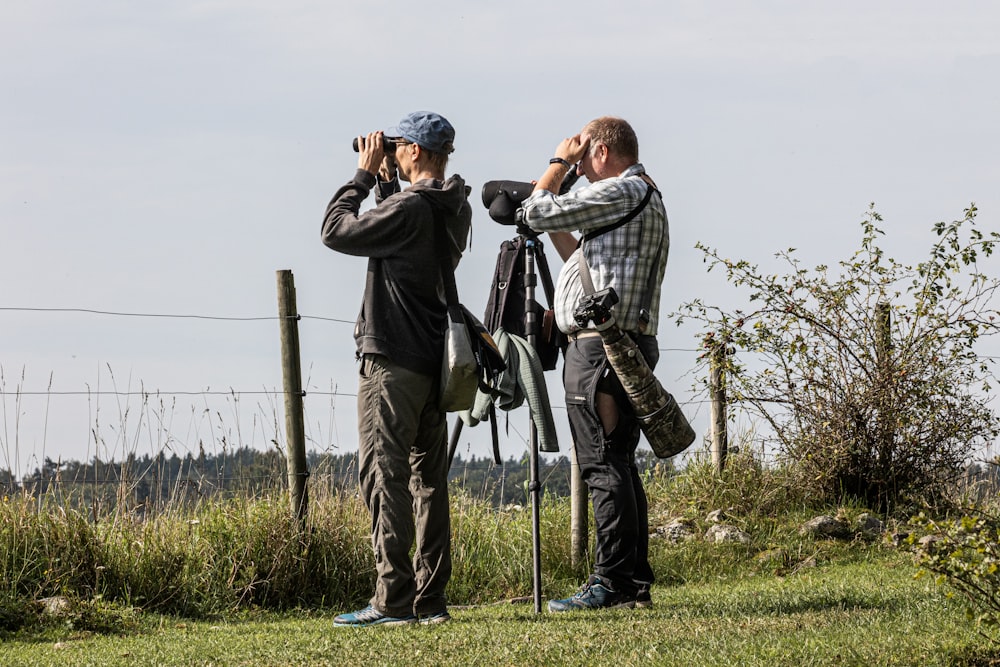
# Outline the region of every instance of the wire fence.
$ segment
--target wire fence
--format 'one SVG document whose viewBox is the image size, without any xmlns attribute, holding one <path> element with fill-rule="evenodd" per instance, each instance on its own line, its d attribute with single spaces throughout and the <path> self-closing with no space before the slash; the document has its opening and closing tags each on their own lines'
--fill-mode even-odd
<svg viewBox="0 0 1000 667">
<path fill-rule="evenodd" d="M 285 390 L 277 388 L 211 390 L 182 388 L 89 387 L 80 389 L 28 388 L 23 380 L 10 388 L 0 369 L 0 392 L 4 420 L 0 443 L 0 490 L 19 488 L 60 495 L 107 496 L 126 488 L 134 502 L 161 502 L 169 496 L 261 492 L 282 487 L 288 482 L 282 445 L 284 420 L 279 415 Z M 81 398 L 90 403 L 106 398 L 116 401 L 111 419 L 98 415 L 102 407 L 89 405 L 85 464 L 43 450 L 25 452 L 25 442 L 38 442 L 38 434 L 23 432 L 22 399 L 39 398 L 46 400 L 44 431 L 59 416 L 49 414 L 52 398 Z M 451 475 L 467 487 L 477 487 L 480 494 L 498 494 L 497 502 L 513 502 L 521 481 L 509 471 L 526 468 L 527 460 L 496 461 L 474 455 L 469 447 L 459 451 Z M 129 311 L 89 308 L 52 308 L 0 306 L 0 312 L 24 315 L 52 313 L 115 318 L 171 319 L 244 323 L 283 320 L 281 316 L 234 316 Z M 348 489 L 356 485 L 356 475 L 324 464 L 321 457 L 338 457 L 346 449 L 331 443 L 330 433 L 306 435 L 315 460 L 310 461 L 311 485 Z M 331 384 L 330 391 L 311 386 L 301 395 L 330 399 L 329 411 L 336 413 L 336 398 L 356 399 L 357 393 Z M 501 427 L 507 438 L 521 447 L 518 457 L 528 446 L 528 436 L 510 420 Z M 288 317 L 297 321 L 354 325 L 354 319 L 300 314 Z M 549 474 L 551 484 L 565 476 L 568 489 L 568 460 L 556 456 Z M 240 401 L 245 397 L 256 402 L 248 432 L 241 427 Z M 253 465 L 232 462 L 233 453 L 247 449 L 265 455 Z M 205 399 L 181 422 L 185 407 L 177 405 L 177 398 L 200 398 Z M 671 354 L 697 354 L 703 350 L 665 347 L 659 352 Z M 163 475 L 163 459 L 174 461 L 173 473 Z M 328 431 L 336 429 L 336 417 L 331 415 Z M 690 407 L 708 400 L 681 401 Z M 564 405 L 553 404 L 553 410 L 564 411 Z M 148 446 L 147 454 L 139 455 L 142 445 Z M 28 462 L 23 468 L 18 457 Z"/>
<path fill-rule="evenodd" d="M 125 489 L 132 503 L 157 504 L 176 497 L 195 498 L 211 495 L 262 493 L 287 487 L 288 477 L 284 448 L 284 419 L 280 416 L 285 390 L 276 388 L 210 390 L 175 387 L 168 389 L 102 387 L 78 389 L 28 388 L 23 381 L 9 388 L 0 365 L 0 394 L 3 420 L 0 441 L 0 491 L 22 490 L 111 501 Z M 332 383 L 329 391 L 308 382 L 302 395 L 326 399 L 328 403 L 317 408 L 315 401 L 303 409 L 328 413 L 326 428 L 310 417 L 306 443 L 314 458 L 309 461 L 310 485 L 331 490 L 350 490 L 356 486 L 356 471 L 329 463 L 346 452 L 335 435 L 339 428 L 337 399 L 356 399 L 357 394 Z M 516 502 L 523 481 L 514 470 L 526 471 L 528 435 L 509 417 L 501 430 L 514 447 L 518 458 L 497 463 L 485 456 L 477 456 L 469 444 L 460 449 L 451 475 L 456 482 L 500 503 Z M 53 398 L 81 399 L 87 403 L 86 441 L 84 465 L 47 450 L 45 446 Z M 234 316 L 123 311 L 86 308 L 49 308 L 0 306 L 0 312 L 21 315 L 52 313 L 111 318 L 145 318 L 237 323 L 280 322 L 282 316 Z M 22 400 L 29 398 L 45 400 L 45 415 L 41 434 L 24 432 Z M 694 375 L 705 368 L 706 348 L 660 347 L 660 353 L 686 356 L 692 362 L 683 375 Z M 568 488 L 568 462 L 557 454 L 546 477 L 552 489 L 560 490 L 564 477 Z M 775 461 L 775 454 L 758 443 L 751 444 L 747 438 L 755 432 L 755 426 L 743 424 L 743 440 L 735 445 L 755 447 L 754 455 L 764 461 Z M 300 314 L 288 317 L 297 321 L 354 326 L 354 319 Z M 678 401 L 692 417 L 698 418 L 701 406 L 711 403 L 711 398 L 694 396 Z M 245 449 L 257 454 L 253 463 L 231 458 Z M 178 406 L 178 398 L 201 399 L 199 405 Z M 240 406 L 243 398 L 256 402 L 249 414 Z M 163 457 L 173 462 L 170 475 L 163 474 Z M 114 400 L 109 421 L 107 406 L 98 403 L 103 398 Z M 553 410 L 565 412 L 565 405 L 553 404 Z M 139 456 L 141 445 L 147 446 L 149 452 Z M 25 444 L 43 442 L 41 449 Z M 994 361 L 998 356 L 980 355 Z"/>
</svg>

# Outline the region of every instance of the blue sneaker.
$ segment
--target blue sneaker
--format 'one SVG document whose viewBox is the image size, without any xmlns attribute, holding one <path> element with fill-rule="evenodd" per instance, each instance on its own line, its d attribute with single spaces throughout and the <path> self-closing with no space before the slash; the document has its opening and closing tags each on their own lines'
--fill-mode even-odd
<svg viewBox="0 0 1000 667">
<path fill-rule="evenodd" d="M 355 612 L 342 614 L 335 617 L 334 622 L 334 627 L 365 627 L 377 625 L 392 626 L 412 624 L 417 621 L 417 617 L 411 614 L 400 617 L 396 617 L 388 616 L 380 612 L 369 605 L 369 606 L 361 610 Z"/>
<path fill-rule="evenodd" d="M 428 625 L 444 623 L 450 621 L 451 619 L 450 615 L 446 609 L 441 611 L 429 614 L 422 614 L 418 616 L 418 622 L 423 625 Z"/>
<path fill-rule="evenodd" d="M 559 612 L 586 609 L 635 608 L 635 598 L 629 599 L 603 583 L 601 579 L 592 575 L 578 593 L 566 599 L 548 601 L 549 612 Z"/>
</svg>

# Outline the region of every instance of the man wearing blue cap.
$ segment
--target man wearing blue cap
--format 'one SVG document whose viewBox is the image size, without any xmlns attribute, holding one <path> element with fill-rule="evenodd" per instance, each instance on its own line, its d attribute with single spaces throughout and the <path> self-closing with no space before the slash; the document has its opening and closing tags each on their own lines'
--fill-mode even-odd
<svg viewBox="0 0 1000 667">
<path fill-rule="evenodd" d="M 453 151 L 454 129 L 442 115 L 422 110 L 407 115 L 396 127 L 358 137 L 358 169 L 353 178 L 336 192 L 327 209 L 322 228 L 322 243 L 341 253 L 369 258 L 361 311 L 354 331 L 360 365 L 358 397 L 359 473 L 361 493 L 372 518 L 372 540 L 377 574 L 375 592 L 366 608 L 337 616 L 333 624 L 340 627 L 442 622 L 449 620 L 444 590 L 451 574 L 446 415 L 438 403 L 447 309 L 438 258 L 443 254 L 457 267 L 472 224 L 468 190 L 461 176 L 444 177 L 449 154 Z M 359 215 L 360 205 L 374 188 L 377 206 Z M 399 178 L 411 184 L 401 192 Z"/>
</svg>

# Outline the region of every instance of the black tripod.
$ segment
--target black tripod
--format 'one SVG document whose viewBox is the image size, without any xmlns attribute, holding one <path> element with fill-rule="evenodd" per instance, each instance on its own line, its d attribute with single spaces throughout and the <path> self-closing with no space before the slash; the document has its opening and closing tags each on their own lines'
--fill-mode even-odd
<svg viewBox="0 0 1000 667">
<path fill-rule="evenodd" d="M 492 315 L 488 312 L 484 323 L 491 334 L 499 326 L 510 332 L 522 332 L 530 347 L 538 353 L 540 346 L 544 311 L 535 299 L 535 289 L 540 275 L 547 302 L 550 306 L 554 305 L 554 288 L 543 246 L 536 232 L 524 225 L 521 216 L 520 203 L 532 192 L 534 185 L 528 182 L 493 181 L 484 185 L 482 199 L 492 219 L 499 223 L 516 225 L 518 237 L 514 242 L 523 246 L 524 256 L 521 286 L 507 285 L 508 289 L 524 286 L 524 301 L 521 308 L 515 310 L 516 317 L 506 315 L 505 301 L 499 305 L 491 303 Z M 532 414 L 529 419 L 529 494 L 532 510 L 533 599 L 535 613 L 541 613 L 541 570 L 540 515 L 541 485 L 539 477 L 539 442 L 535 418 Z M 495 462 L 500 465 L 495 407 L 491 405 L 489 418 L 493 440 Z M 559 194 L 566 194 L 580 177 L 575 164 L 567 174 L 560 187 Z M 455 425 L 449 446 L 449 460 L 453 459 L 463 424 L 460 418 Z M 551 358 L 543 359 L 543 367 L 549 370 L 555 367 L 559 349 L 546 345 L 546 353 L 555 352 Z M 523 322 L 519 321 L 521 312 L 524 316 Z"/>
<path fill-rule="evenodd" d="M 506 287 L 516 291 L 524 290 L 524 302 L 511 310 L 515 314 L 494 313 L 495 322 L 486 322 L 487 328 L 494 332 L 499 326 L 510 332 L 522 332 L 530 347 L 537 352 L 541 341 L 544 309 L 535 301 L 535 292 L 540 275 L 548 304 L 553 304 L 554 288 L 542 242 L 537 238 L 539 234 L 519 224 L 517 228 L 519 237 L 511 242 L 523 246 L 523 268 L 516 270 L 521 284 L 511 284 Z M 536 614 L 541 612 L 541 577 L 540 510 L 541 484 L 539 478 L 539 444 L 535 416 L 530 415 L 528 427 L 529 459 L 529 485 L 528 490 L 532 508 L 533 568 L 533 589 Z M 498 442 L 497 416 L 495 406 L 490 404 L 488 420 L 491 428 L 495 464 L 501 464 Z M 459 417 L 455 423 L 449 443 L 449 461 L 453 460 L 464 423 Z M 523 321 L 519 321 L 520 313 L 524 314 Z M 550 361 L 553 367 L 555 358 Z"/>
<path fill-rule="evenodd" d="M 525 246 L 524 269 L 525 303 L 525 325 L 526 339 L 531 347 L 537 351 L 542 322 L 538 316 L 540 309 L 535 301 L 536 274 L 535 269 L 536 263 L 542 271 L 543 283 L 546 293 L 547 302 L 553 305 L 553 291 L 552 282 L 543 248 L 536 233 L 519 224 L 518 231 Z M 540 513 L 541 485 L 539 477 L 539 453 L 537 429 L 533 415 L 529 420 L 529 495 L 531 499 L 532 525 L 533 593 L 534 610 L 536 614 L 541 613 L 541 568 Z"/>
<path fill-rule="evenodd" d="M 537 233 L 525 226 L 520 218 L 520 209 L 516 215 L 517 230 L 525 245 L 524 279 L 525 293 L 525 324 L 526 338 L 533 349 L 538 350 L 542 323 L 537 316 L 541 309 L 535 301 L 534 295 L 536 284 L 535 264 L 537 264 L 541 272 L 547 303 L 554 307 L 554 289 L 546 257 Z M 532 514 L 533 558 L 533 594 L 534 610 L 536 614 L 541 614 L 541 559 L 540 536 L 540 510 L 541 484 L 539 478 L 539 451 L 537 430 L 533 416 L 529 421 L 529 494 L 531 498 Z M 579 177 L 577 166 L 573 164 L 561 184 L 559 194 L 564 194 L 570 190 Z M 551 327 L 557 326 L 552 322 Z"/>
</svg>

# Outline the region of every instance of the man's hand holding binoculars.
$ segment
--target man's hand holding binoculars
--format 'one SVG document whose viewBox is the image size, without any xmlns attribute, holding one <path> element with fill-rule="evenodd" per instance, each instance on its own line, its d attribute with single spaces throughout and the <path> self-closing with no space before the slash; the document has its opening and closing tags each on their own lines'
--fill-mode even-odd
<svg viewBox="0 0 1000 667">
<path fill-rule="evenodd" d="M 356 144 L 359 155 L 358 168 L 378 176 L 382 181 L 390 181 L 396 177 L 396 165 L 394 151 L 396 145 L 392 144 L 393 153 L 386 153 L 386 146 L 382 130 L 358 137 Z"/>
</svg>

